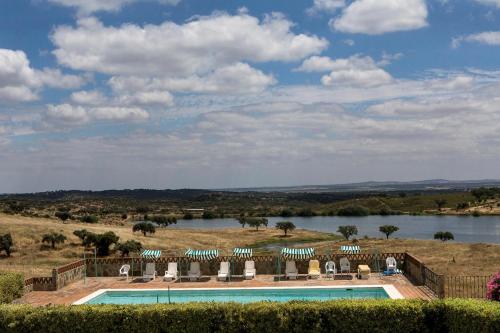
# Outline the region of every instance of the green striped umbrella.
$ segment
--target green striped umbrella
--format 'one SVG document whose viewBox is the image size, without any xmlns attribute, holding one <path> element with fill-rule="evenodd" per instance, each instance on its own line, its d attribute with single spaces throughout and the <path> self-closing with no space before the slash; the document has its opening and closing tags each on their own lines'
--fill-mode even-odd
<svg viewBox="0 0 500 333">
<path fill-rule="evenodd" d="M 185 254 L 185 256 L 195 260 L 202 261 L 209 261 L 214 259 L 218 257 L 219 255 L 219 250 L 214 249 L 210 250 L 198 250 L 188 249 Z"/>
<path fill-rule="evenodd" d="M 284 259 L 289 260 L 303 260 L 312 258 L 315 254 L 315 252 L 314 248 L 303 248 L 299 249 L 289 248 L 282 248 L 281 253 L 281 255 Z"/>
<path fill-rule="evenodd" d="M 355 245 L 351 246 L 352 245 L 344 245 L 340 246 L 340 251 L 347 254 L 357 254 L 361 251 L 359 246 Z"/>
<path fill-rule="evenodd" d="M 252 257 L 253 251 L 252 253 L 252 249 L 248 248 L 234 248 L 233 251 L 233 255 L 237 257 L 244 258 L 248 258 Z"/>
<path fill-rule="evenodd" d="M 149 259 L 158 259 L 161 255 L 161 250 L 143 250 L 143 251 L 141 254 L 142 258 Z"/>
</svg>

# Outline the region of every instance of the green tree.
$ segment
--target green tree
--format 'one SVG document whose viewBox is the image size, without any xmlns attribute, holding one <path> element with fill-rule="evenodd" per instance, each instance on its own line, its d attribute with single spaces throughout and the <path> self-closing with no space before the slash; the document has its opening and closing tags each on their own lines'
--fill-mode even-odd
<svg viewBox="0 0 500 333">
<path fill-rule="evenodd" d="M 438 198 L 440 199 L 436 199 L 435 202 L 436 206 L 437 206 L 439 211 L 442 211 L 442 208 L 447 204 L 447 200 L 446 200 L 442 198 Z"/>
<path fill-rule="evenodd" d="M 348 226 L 339 226 L 337 232 L 343 235 L 346 240 L 349 240 L 350 237 L 358 234 L 358 230 L 356 226 L 350 225 L 346 225 Z"/>
<path fill-rule="evenodd" d="M 399 227 L 391 225 L 384 225 L 379 227 L 379 231 L 385 234 L 386 235 L 386 239 L 389 239 L 389 236 L 395 232 L 397 232 L 399 229 Z"/>
<path fill-rule="evenodd" d="M 11 251 L 11 247 L 13 246 L 13 242 L 12 237 L 10 233 L 6 233 L 8 234 L 1 235 L 0 238 L 0 252 L 3 251 L 5 251 L 8 257 L 10 257 Z"/>
<path fill-rule="evenodd" d="M 184 220 L 192 220 L 194 217 L 194 215 L 190 212 L 186 212 L 183 217 Z"/>
<path fill-rule="evenodd" d="M 134 240 L 129 240 L 124 243 L 118 243 L 116 247 L 117 250 L 121 252 L 121 257 L 127 256 L 132 252 L 140 252 L 142 248 L 142 244 L 141 243 Z"/>
<path fill-rule="evenodd" d="M 155 227 L 152 223 L 148 222 L 140 222 L 135 224 L 134 223 L 133 229 L 132 227 L 133 232 L 139 231 L 143 233 L 144 237 L 145 236 L 148 234 L 146 233 L 153 234 L 156 232 L 156 228 Z"/>
<path fill-rule="evenodd" d="M 175 216 L 155 215 L 153 216 L 147 216 L 147 219 L 145 216 L 145 220 L 148 220 L 156 223 L 160 225 L 167 226 L 171 224 L 176 224 L 177 222 L 177 220 Z"/>
<path fill-rule="evenodd" d="M 43 243 L 50 243 L 52 249 L 55 249 L 56 244 L 60 244 L 65 242 L 66 240 L 66 235 L 65 237 L 62 233 L 53 232 L 43 235 L 42 242 Z"/>
<path fill-rule="evenodd" d="M 89 234 L 89 231 L 85 230 L 87 229 L 82 229 L 80 230 L 76 230 L 72 233 L 76 236 L 81 240 L 83 246 L 84 244 L 85 246 L 85 240 Z"/>
<path fill-rule="evenodd" d="M 310 208 L 303 208 L 297 212 L 297 216 L 304 217 L 312 217 L 318 215 Z"/>
<path fill-rule="evenodd" d="M 57 211 L 55 214 L 55 216 L 64 222 L 70 218 L 71 218 L 71 214 L 67 211 Z"/>
<path fill-rule="evenodd" d="M 345 207 L 338 210 L 337 215 L 340 216 L 368 216 L 370 211 L 366 208 L 362 206 L 356 205 L 351 205 L 346 207 Z"/>
<path fill-rule="evenodd" d="M 213 219 L 217 217 L 215 213 L 210 211 L 204 211 L 202 215 L 202 218 L 205 219 Z"/>
<path fill-rule="evenodd" d="M 438 239 L 444 242 L 450 240 L 454 240 L 454 237 L 452 233 L 447 231 L 446 232 L 440 231 L 441 232 L 436 232 L 434 235 L 434 239 Z"/>
<path fill-rule="evenodd" d="M 241 217 L 237 218 L 238 223 L 242 226 L 243 229 L 247 223 L 247 219 L 244 215 L 240 215 L 240 216 Z"/>
<path fill-rule="evenodd" d="M 266 226 L 266 228 L 268 224 L 268 220 L 265 218 L 261 217 L 257 217 L 255 218 L 247 218 L 246 220 L 246 224 L 247 224 L 251 227 L 257 228 L 256 229 L 257 232 L 261 226 Z"/>
<path fill-rule="evenodd" d="M 276 224 L 276 228 L 281 230 L 284 232 L 284 236 L 286 237 L 288 232 L 291 231 L 292 231 L 297 227 L 290 221 L 281 221 Z"/>
<path fill-rule="evenodd" d="M 91 234 L 87 236 L 91 242 L 96 248 L 97 252 L 97 255 L 102 256 L 109 256 L 110 246 L 119 242 L 119 238 L 114 232 L 108 231 L 108 232 L 101 234 Z"/>
</svg>

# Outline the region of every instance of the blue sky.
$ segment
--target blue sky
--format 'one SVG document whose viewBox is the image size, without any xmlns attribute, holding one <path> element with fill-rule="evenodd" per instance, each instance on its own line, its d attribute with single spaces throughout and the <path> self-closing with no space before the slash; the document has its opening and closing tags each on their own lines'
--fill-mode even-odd
<svg viewBox="0 0 500 333">
<path fill-rule="evenodd" d="M 390 180 L 500 178 L 500 81 L 500 0 L 324 0 L 286 1 L 94 0 L 5 0 L 0 3 L 0 159 L 0 193 L 64 189 L 151 188 L 205 188 L 340 183 L 373 180 Z"/>
</svg>

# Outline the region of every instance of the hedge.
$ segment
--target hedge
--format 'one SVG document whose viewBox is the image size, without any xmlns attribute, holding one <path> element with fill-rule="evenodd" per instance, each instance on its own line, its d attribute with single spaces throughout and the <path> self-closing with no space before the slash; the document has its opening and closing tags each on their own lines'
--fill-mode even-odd
<svg viewBox="0 0 500 333">
<path fill-rule="evenodd" d="M 0 273 L 0 303 L 11 303 L 13 300 L 22 296 L 24 291 L 24 279 L 22 274 L 14 273 Z"/>
<path fill-rule="evenodd" d="M 248 304 L 225 303 L 208 303 L 141 305 L 93 305 L 34 307 L 27 305 L 0 305 L 0 332 L 70 332 L 75 333 L 82 332 L 197 332 L 340 332 L 493 332 L 500 332 L 500 303 L 472 300 L 449 300 L 428 302 L 415 300 L 377 300 L 355 301 L 273 303 L 267 302 Z"/>
</svg>

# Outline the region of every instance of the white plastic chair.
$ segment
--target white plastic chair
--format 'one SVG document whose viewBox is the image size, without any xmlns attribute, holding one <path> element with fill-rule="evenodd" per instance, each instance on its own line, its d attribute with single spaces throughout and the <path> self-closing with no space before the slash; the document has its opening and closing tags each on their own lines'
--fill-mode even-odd
<svg viewBox="0 0 500 333">
<path fill-rule="evenodd" d="M 298 270 L 297 270 L 295 261 L 286 261 L 285 277 L 289 279 L 296 279 L 298 275 Z"/>
<path fill-rule="evenodd" d="M 119 276 L 126 276 L 126 280 L 128 281 L 129 275 L 129 273 L 131 266 L 127 264 L 123 265 L 122 265 L 119 271 Z"/>
<path fill-rule="evenodd" d="M 327 278 L 331 275 L 333 278 L 337 273 L 336 266 L 334 261 L 327 261 L 325 265 L 326 276 Z"/>
<path fill-rule="evenodd" d="M 389 257 L 386 259 L 386 263 L 387 271 L 390 272 L 395 273 L 397 269 L 397 262 L 395 258 L 393 257 Z"/>
<path fill-rule="evenodd" d="M 245 265 L 244 274 L 245 279 L 251 279 L 255 278 L 256 273 L 255 264 L 253 260 L 251 261 L 245 261 Z"/>
<path fill-rule="evenodd" d="M 168 264 L 168 268 L 166 272 L 165 270 L 164 280 L 166 281 L 170 281 L 175 280 L 178 278 L 178 274 L 177 263 L 175 262 L 171 262 L 169 263 Z"/>
</svg>

